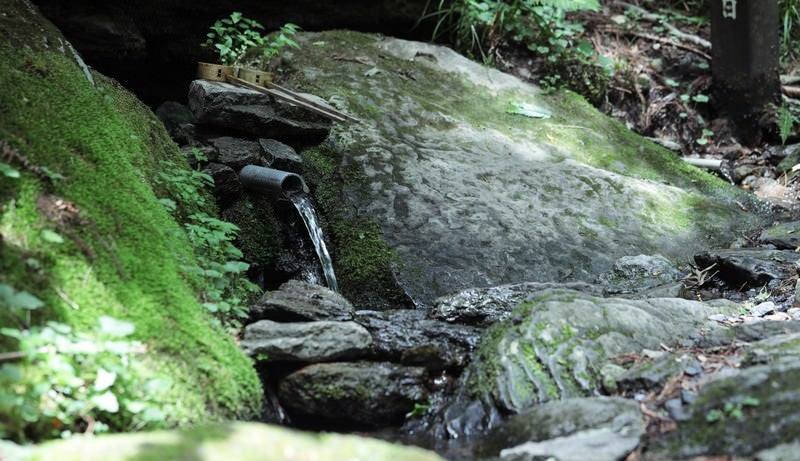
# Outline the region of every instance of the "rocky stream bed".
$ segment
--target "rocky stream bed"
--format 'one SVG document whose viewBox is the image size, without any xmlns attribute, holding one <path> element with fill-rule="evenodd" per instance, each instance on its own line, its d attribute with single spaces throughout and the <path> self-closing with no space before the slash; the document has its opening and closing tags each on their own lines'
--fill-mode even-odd
<svg viewBox="0 0 800 461">
<path fill-rule="evenodd" d="M 685 459 L 715 455 L 761 460 L 796 459 L 800 312 L 795 305 L 797 222 L 788 222 L 757 232 L 770 220 L 769 207 L 633 136 L 569 95 L 541 97 L 536 87 L 470 62 L 443 47 L 349 33 L 305 34 L 302 51 L 284 56 L 285 80 L 362 119 L 360 124 L 336 125 L 259 94 L 222 83 L 195 80 L 189 92 L 194 123 L 172 125 L 177 142 L 202 150 L 211 162 L 201 166 L 215 178 L 217 199 L 233 222 L 247 223 L 241 212 L 262 216 L 277 211 L 274 225 L 242 226 L 242 242 L 255 242 L 268 227 L 282 247 L 259 262 L 248 252 L 261 280 L 289 280 L 268 290 L 251 308 L 251 322 L 242 330 L 241 347 L 256 360 L 270 403 L 263 421 L 317 430 L 355 432 L 429 448 L 452 460 L 588 460 Z M 235 173 L 247 163 L 302 173 L 316 198 L 342 287 L 341 295 L 307 281 L 313 257 L 303 253 L 303 237 L 290 213 L 243 190 Z M 505 109 L 520 100 L 544 114 L 529 118 Z"/>
</svg>

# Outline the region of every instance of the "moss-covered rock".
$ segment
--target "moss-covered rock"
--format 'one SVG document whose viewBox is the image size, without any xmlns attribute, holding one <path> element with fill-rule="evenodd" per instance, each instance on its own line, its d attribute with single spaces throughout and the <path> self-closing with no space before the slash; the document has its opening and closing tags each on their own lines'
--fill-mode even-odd
<svg viewBox="0 0 800 461">
<path fill-rule="evenodd" d="M 503 413 L 517 413 L 543 402 L 593 395 L 602 392 L 603 366 L 613 356 L 624 353 L 659 348 L 661 344 L 686 345 L 704 344 L 706 335 L 712 336 L 724 329 L 705 319 L 714 312 L 734 312 L 734 304 L 713 306 L 695 301 L 673 298 L 634 300 L 619 298 L 602 298 L 571 290 L 550 289 L 536 293 L 531 300 L 515 309 L 507 320 L 494 324 L 486 331 L 469 365 L 460 378 L 464 388 L 443 415 L 446 420 L 442 424 L 451 425 L 451 420 L 459 420 L 474 401 L 490 402 Z M 468 423 L 479 427 L 466 427 L 459 430 L 480 432 L 482 426 L 490 421 L 473 418 Z"/>
<path fill-rule="evenodd" d="M 153 181 L 162 159 L 184 165 L 185 161 L 154 114 L 115 81 L 87 70 L 58 31 L 40 16 L 29 2 L 22 0 L 2 0 L 0 33 L 4 38 L 0 46 L 0 140 L 8 143 L 1 160 L 22 172 L 20 179 L 2 178 L 0 283 L 31 293 L 43 301 L 45 306 L 32 314 L 31 325 L 41 325 L 47 320 L 58 320 L 80 331 L 92 331 L 103 314 L 135 324 L 134 338 L 143 342 L 148 349 L 142 360 L 153 373 L 171 377 L 173 384 L 165 403 L 170 424 L 235 417 L 253 417 L 259 413 L 262 402 L 261 387 L 250 360 L 239 351 L 231 337 L 215 326 L 195 296 L 194 281 L 182 275 L 181 265 L 194 262 L 193 251 L 181 228 L 158 201 Z M 0 327 L 20 328 L 26 322 L 22 312 L 0 311 Z M 14 341 L 3 341 L 3 350 L 16 348 Z M 45 231 L 55 232 L 64 239 L 62 244 Z"/>
<path fill-rule="evenodd" d="M 543 96 L 537 87 L 470 61 L 443 47 L 344 31 L 302 35 L 300 48 L 284 55 L 286 73 L 281 77 L 296 88 L 321 96 L 362 121 L 356 124 L 335 124 L 325 145 L 301 153 L 313 171 L 322 172 L 316 193 L 332 239 L 334 265 L 339 278 L 353 277 L 351 285 L 342 287 L 346 296 L 369 291 L 386 300 L 380 290 L 395 280 L 417 304 L 430 305 L 436 297 L 474 286 L 488 286 L 525 281 L 590 281 L 624 255 L 658 253 L 678 262 L 711 245 L 731 240 L 742 229 L 754 226 L 763 218 L 755 212 L 744 212 L 735 201 L 760 209 L 753 199 L 715 177 L 683 163 L 675 155 L 647 141 L 595 110 L 577 95 L 566 92 Z"/>
<path fill-rule="evenodd" d="M 185 460 L 208 461 L 228 460 L 247 461 L 339 461 L 343 460 L 364 461 L 442 461 L 440 457 L 432 453 L 418 448 L 401 446 L 356 436 L 333 434 L 310 434 L 254 423 L 230 423 L 226 425 L 196 427 L 177 431 L 167 431 L 94 437 L 76 437 L 67 441 L 52 442 L 32 450 L 14 451 L 16 461 L 40 461 L 56 459 L 64 461 L 126 461 Z M 0 446 L 0 455 L 4 454 L 4 449 L 11 449 Z"/>
</svg>

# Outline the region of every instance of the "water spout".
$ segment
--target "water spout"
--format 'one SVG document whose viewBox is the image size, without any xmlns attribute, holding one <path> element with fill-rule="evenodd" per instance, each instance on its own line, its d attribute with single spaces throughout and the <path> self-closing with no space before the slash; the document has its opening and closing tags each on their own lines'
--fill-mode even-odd
<svg viewBox="0 0 800 461">
<path fill-rule="evenodd" d="M 274 199 L 288 198 L 289 195 L 300 192 L 310 192 L 301 176 L 294 173 L 253 165 L 246 165 L 239 171 L 239 179 L 244 187 L 255 192 L 264 193 Z"/>
<path fill-rule="evenodd" d="M 304 221 L 306 228 L 314 246 L 322 267 L 323 272 L 328 288 L 334 291 L 338 292 L 338 286 L 332 264 L 332 261 L 327 249 L 317 217 L 310 199 L 306 194 L 301 193 L 289 194 L 289 198 Z"/>
</svg>

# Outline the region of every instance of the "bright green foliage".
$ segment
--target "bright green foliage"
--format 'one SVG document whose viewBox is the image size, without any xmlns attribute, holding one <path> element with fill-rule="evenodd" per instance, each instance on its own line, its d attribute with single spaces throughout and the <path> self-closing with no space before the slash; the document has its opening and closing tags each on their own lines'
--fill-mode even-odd
<svg viewBox="0 0 800 461">
<path fill-rule="evenodd" d="M 778 108 L 777 115 L 777 123 L 782 144 L 785 144 L 792 132 L 795 122 L 795 117 L 790 109 L 785 105 Z"/>
<path fill-rule="evenodd" d="M 434 39 L 444 34 L 450 35 L 457 47 L 472 52 L 478 50 L 484 61 L 490 61 L 494 49 L 500 41 L 508 39 L 527 44 L 531 49 L 548 55 L 548 59 L 556 59 L 570 47 L 575 45 L 578 53 L 593 54 L 592 44 L 584 41 L 573 41 L 572 36 L 582 30 L 581 26 L 565 20 L 564 13 L 570 11 L 595 10 L 599 9 L 599 2 L 595 0 L 461 0 L 450 2 L 440 0 L 435 11 L 429 13 L 430 1 L 426 7 L 426 14 L 422 19 L 436 18 L 437 22 L 434 32 Z"/>
<path fill-rule="evenodd" d="M 146 350 L 141 342 L 127 339 L 134 331 L 133 324 L 102 316 L 98 326 L 92 333 L 81 333 L 62 323 L 48 322 L 45 326 L 24 330 L 4 328 L 0 332 L 17 340 L 23 355 L 20 362 L 3 364 L 0 368 L 0 437 L 24 441 L 29 435 L 63 437 L 79 432 L 102 433 L 110 430 L 163 428 L 170 407 L 165 393 L 171 385 L 170 380 L 153 376 L 146 378 L 148 374 L 136 357 Z"/>
<path fill-rule="evenodd" d="M 239 320 L 248 316 L 246 301 L 260 290 L 244 276 L 250 265 L 241 261 L 242 252 L 233 244 L 240 229 L 235 225 L 212 216 L 205 211 L 209 208 L 207 188 L 213 186 L 213 179 L 206 173 L 182 167 L 171 161 L 164 161 L 162 171 L 156 175 L 156 183 L 162 186 L 172 198 L 163 198 L 159 201 L 182 222 L 186 233 L 194 248 L 195 258 L 184 262 L 182 268 L 186 273 L 199 278 L 198 295 L 206 309 L 222 321 L 235 327 L 239 327 Z"/>
<path fill-rule="evenodd" d="M 782 32 L 781 47 L 783 55 L 789 57 L 800 58 L 800 0 L 779 0 L 779 4 L 781 9 L 782 21 Z"/>
<path fill-rule="evenodd" d="M 233 11 L 229 17 L 218 20 L 210 28 L 211 32 L 207 33 L 207 39 L 201 46 L 212 49 L 219 55 L 220 63 L 228 65 L 239 65 L 249 49 L 256 47 L 263 47 L 263 56 L 267 62 L 284 46 L 299 47 L 293 38 L 299 26 L 287 22 L 278 32 L 276 36 L 262 35 L 263 25 L 256 21 L 243 16 L 241 12 Z"/>
<path fill-rule="evenodd" d="M 169 375 L 173 386 L 164 391 L 175 407 L 165 416 L 168 425 L 233 418 L 250 418 L 259 415 L 264 395 L 251 361 L 200 304 L 195 293 L 201 281 L 182 272 L 181 265 L 199 263 L 184 230 L 159 202 L 154 181 L 165 160 L 189 168 L 163 126 L 143 104 L 114 81 L 95 73 L 90 84 L 71 54 L 55 44 L 65 40 L 49 23 L 26 8 L 24 2 L 10 2 L 5 15 L 0 15 L 0 27 L 6 34 L 0 44 L 0 142 L 6 141 L 14 155 L 4 155 L 2 160 L 20 173 L 17 179 L 0 175 L 0 283 L 13 288 L 6 291 L 16 308 L 0 308 L 0 327 L 35 333 L 55 322 L 71 327 L 66 335 L 74 339 L 102 334 L 95 329 L 104 315 L 135 325 L 129 340 L 143 343 L 144 353 L 136 355 L 137 366 L 128 368 L 131 382 L 145 383 L 155 375 Z M 14 354 L 26 347 L 16 338 L 0 334 L 0 352 Z M 17 301 L 20 292 L 28 293 L 44 303 L 39 309 L 27 310 Z M 49 427 L 44 433 L 32 430 L 24 435 L 33 440 L 53 435 Z M 131 421 L 113 416 L 111 429 L 123 428 Z M 194 213 L 190 206 L 176 199 L 176 207 Z M 21 394 L 36 391 L 25 388 Z"/>
</svg>

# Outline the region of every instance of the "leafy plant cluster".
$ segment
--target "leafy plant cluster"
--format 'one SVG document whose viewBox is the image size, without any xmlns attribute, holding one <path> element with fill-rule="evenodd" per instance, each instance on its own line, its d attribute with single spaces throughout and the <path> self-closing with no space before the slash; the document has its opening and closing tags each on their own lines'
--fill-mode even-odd
<svg viewBox="0 0 800 461">
<path fill-rule="evenodd" d="M 580 56 L 591 56 L 594 52 L 592 44 L 585 40 L 573 38 L 583 30 L 582 25 L 566 20 L 565 14 L 572 11 L 595 10 L 599 8 L 599 2 L 595 0 L 459 0 L 451 2 L 440 0 L 435 10 L 427 13 L 430 9 L 430 1 L 426 7 L 426 13 L 421 20 L 435 19 L 434 40 L 444 35 L 449 36 L 458 48 L 473 53 L 477 50 L 485 62 L 492 62 L 497 47 L 504 39 L 525 44 L 531 49 L 547 57 L 547 61 L 554 62 L 567 58 L 574 51 Z"/>
<path fill-rule="evenodd" d="M 274 36 L 261 34 L 265 27 L 257 21 L 244 17 L 241 12 L 233 11 L 229 17 L 218 20 L 211 26 L 206 39 L 202 46 L 213 50 L 218 54 L 220 63 L 227 65 L 239 65 L 249 50 L 255 47 L 263 47 L 263 57 L 267 62 L 278 53 L 285 46 L 300 48 L 293 38 L 300 26 L 286 22 Z"/>
<path fill-rule="evenodd" d="M 726 402 L 722 409 L 716 408 L 707 412 L 705 416 L 706 421 L 711 424 L 729 419 L 741 419 L 744 415 L 744 409 L 748 407 L 756 407 L 760 404 L 760 400 L 751 396 L 747 396 L 739 402 Z"/>
<path fill-rule="evenodd" d="M 152 376 L 136 357 L 146 349 L 142 343 L 127 338 L 134 332 L 133 324 L 102 316 L 97 327 L 92 333 L 79 332 L 64 324 L 53 322 L 24 329 L 2 328 L 0 334 L 16 339 L 20 351 L 0 354 L 0 437 L 21 441 L 53 437 L 67 437 L 74 433 L 100 433 L 113 430 L 148 429 L 163 427 L 167 416 L 165 393 L 171 386 L 170 380 Z M 44 303 L 35 296 L 0 282 L 0 308 L 29 311 L 42 307 Z"/>
<path fill-rule="evenodd" d="M 214 186 L 213 177 L 200 171 L 184 168 L 173 162 L 163 161 L 162 171 L 157 174 L 156 183 L 162 185 L 171 198 L 163 198 L 159 200 L 182 223 L 195 252 L 197 264 L 183 264 L 184 271 L 191 276 L 198 277 L 200 290 L 198 294 L 205 308 L 223 322 L 235 326 L 239 326 L 239 320 L 248 317 L 246 300 L 259 291 L 257 286 L 245 277 L 250 265 L 240 260 L 244 255 L 234 244 L 240 229 L 235 225 L 212 216 L 205 210 L 209 210 L 207 188 Z M 199 150 L 194 149 L 193 153 L 199 161 L 208 161 Z"/>
</svg>

